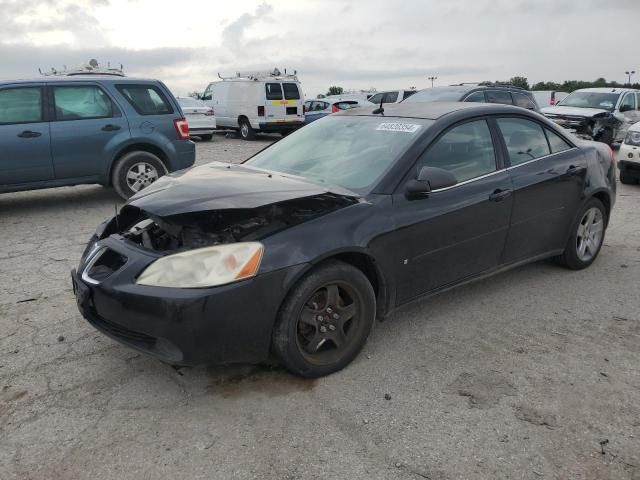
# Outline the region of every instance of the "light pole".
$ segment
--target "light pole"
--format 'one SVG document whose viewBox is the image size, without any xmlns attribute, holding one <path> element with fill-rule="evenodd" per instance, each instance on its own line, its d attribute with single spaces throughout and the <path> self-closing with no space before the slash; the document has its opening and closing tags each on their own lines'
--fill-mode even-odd
<svg viewBox="0 0 640 480">
<path fill-rule="evenodd" d="M 636 73 L 635 69 L 630 71 L 626 71 L 625 74 L 628 75 L 628 84 L 631 85 L 631 79 L 632 75 Z"/>
<path fill-rule="evenodd" d="M 428 78 L 431 82 L 431 88 L 433 88 L 434 84 L 434 80 L 435 80 L 439 77 L 435 76 L 429 76 Z"/>
</svg>

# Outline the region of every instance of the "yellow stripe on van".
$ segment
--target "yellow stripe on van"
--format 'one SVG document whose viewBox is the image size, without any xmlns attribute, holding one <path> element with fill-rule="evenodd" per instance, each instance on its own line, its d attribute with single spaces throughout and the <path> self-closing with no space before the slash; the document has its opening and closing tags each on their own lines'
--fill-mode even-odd
<svg viewBox="0 0 640 480">
<path fill-rule="evenodd" d="M 301 120 L 299 118 L 295 118 L 293 119 L 268 119 L 267 122 L 270 123 L 280 123 L 293 122 L 297 122 Z"/>
<path fill-rule="evenodd" d="M 298 100 L 275 100 L 271 101 L 272 106 L 273 105 L 298 105 L 296 104 L 300 101 Z"/>
</svg>

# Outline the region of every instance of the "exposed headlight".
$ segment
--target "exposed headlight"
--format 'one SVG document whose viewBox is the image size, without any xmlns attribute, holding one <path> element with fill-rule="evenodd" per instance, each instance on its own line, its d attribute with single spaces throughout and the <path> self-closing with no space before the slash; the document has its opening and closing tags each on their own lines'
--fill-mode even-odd
<svg viewBox="0 0 640 480">
<path fill-rule="evenodd" d="M 136 283 L 141 285 L 178 288 L 194 288 L 218 286 L 255 276 L 259 268 L 263 252 L 263 245 L 258 242 L 245 242 L 207 247 L 179 253 L 160 258 L 147 267 L 138 278 Z"/>
<path fill-rule="evenodd" d="M 628 131 L 624 141 L 625 144 L 630 145 L 636 146 L 640 146 L 640 132 L 636 131 Z"/>
</svg>

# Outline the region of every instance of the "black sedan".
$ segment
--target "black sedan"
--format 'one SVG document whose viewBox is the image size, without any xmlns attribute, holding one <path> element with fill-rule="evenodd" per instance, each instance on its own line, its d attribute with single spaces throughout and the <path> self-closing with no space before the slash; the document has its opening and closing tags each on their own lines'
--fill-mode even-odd
<svg viewBox="0 0 640 480">
<path fill-rule="evenodd" d="M 520 108 L 501 105 L 461 103 L 409 103 L 354 109 L 324 118 L 275 143 L 242 164 L 213 163 L 165 176 L 132 198 L 114 218 L 100 225 L 72 276 L 77 303 L 83 316 L 96 328 L 120 342 L 174 364 L 258 363 L 274 354 L 288 370 L 310 378 L 330 374 L 349 364 L 363 347 L 376 319 L 382 319 L 407 302 L 528 262 L 550 257 L 571 270 L 588 267 L 598 255 L 615 199 L 615 168 L 610 148 L 603 144 L 578 140 L 538 114 Z"/>
</svg>

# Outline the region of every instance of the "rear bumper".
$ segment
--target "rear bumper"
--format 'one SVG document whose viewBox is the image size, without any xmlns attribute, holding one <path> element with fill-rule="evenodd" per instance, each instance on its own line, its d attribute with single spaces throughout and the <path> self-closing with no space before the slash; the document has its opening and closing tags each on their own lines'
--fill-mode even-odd
<svg viewBox="0 0 640 480">
<path fill-rule="evenodd" d="M 273 133 L 282 132 L 289 132 L 297 129 L 305 125 L 303 121 L 288 121 L 286 122 L 267 122 L 259 123 L 259 127 L 260 131 L 265 132 L 275 132 Z"/>
</svg>

